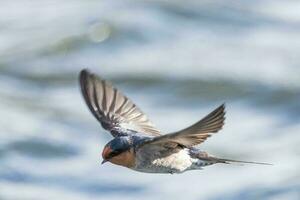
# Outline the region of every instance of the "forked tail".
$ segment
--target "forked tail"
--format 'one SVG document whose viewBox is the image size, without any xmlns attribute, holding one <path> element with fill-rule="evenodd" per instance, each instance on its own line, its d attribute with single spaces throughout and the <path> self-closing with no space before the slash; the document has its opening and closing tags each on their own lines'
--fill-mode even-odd
<svg viewBox="0 0 300 200">
<path fill-rule="evenodd" d="M 229 159 L 221 158 L 216 157 L 211 155 L 206 152 L 193 149 L 190 150 L 190 155 L 195 158 L 197 158 L 201 160 L 207 161 L 212 164 L 217 163 L 221 163 L 230 164 L 234 163 L 249 164 L 269 165 L 273 165 L 273 164 L 261 162 L 245 161 Z"/>
<path fill-rule="evenodd" d="M 261 162 L 244 161 L 237 160 L 227 159 L 212 157 L 210 158 L 214 160 L 218 163 L 223 163 L 227 164 L 236 163 L 248 164 L 252 164 L 267 165 L 273 165 L 273 164 Z"/>
</svg>

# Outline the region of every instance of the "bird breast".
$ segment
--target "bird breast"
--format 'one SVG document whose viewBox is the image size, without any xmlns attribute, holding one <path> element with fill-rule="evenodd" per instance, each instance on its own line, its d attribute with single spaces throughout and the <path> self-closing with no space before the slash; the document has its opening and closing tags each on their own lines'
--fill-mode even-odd
<svg viewBox="0 0 300 200">
<path fill-rule="evenodd" d="M 155 151 L 155 149 L 143 149 L 136 152 L 136 170 L 144 172 L 153 173 L 179 173 L 183 172 L 188 169 L 192 166 L 192 160 L 189 154 L 188 149 L 184 149 L 178 150 L 174 152 L 170 152 L 166 154 L 162 153 L 158 151 Z"/>
</svg>

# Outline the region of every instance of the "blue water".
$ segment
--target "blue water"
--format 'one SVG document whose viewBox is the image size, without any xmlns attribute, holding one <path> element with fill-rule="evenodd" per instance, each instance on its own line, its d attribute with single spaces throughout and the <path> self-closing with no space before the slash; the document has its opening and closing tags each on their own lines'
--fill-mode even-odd
<svg viewBox="0 0 300 200">
<path fill-rule="evenodd" d="M 2 0 L 0 9 L 0 199 L 8 200 L 99 199 L 185 199 L 198 200 L 241 199 L 300 200 L 300 135 L 300 58 L 300 2 L 291 0 L 231 1 L 214 0 L 204 1 L 189 0 L 185 1 L 142 0 L 90 1 L 79 0 L 59 1 L 14 1 Z M 101 127 L 89 112 L 80 94 L 77 77 L 81 68 L 88 68 L 111 81 L 134 101 L 164 133 L 181 129 L 193 123 L 225 101 L 227 106 L 226 123 L 223 130 L 206 141 L 200 148 L 220 157 L 273 163 L 273 166 L 237 165 L 215 165 L 200 171 L 193 171 L 178 175 L 143 174 L 110 164 L 100 165 L 102 148 L 112 138 Z"/>
</svg>

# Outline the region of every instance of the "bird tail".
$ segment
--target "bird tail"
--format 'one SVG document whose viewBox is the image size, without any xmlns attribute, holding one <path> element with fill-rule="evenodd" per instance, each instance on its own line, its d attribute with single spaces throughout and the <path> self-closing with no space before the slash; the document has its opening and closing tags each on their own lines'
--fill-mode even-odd
<svg viewBox="0 0 300 200">
<path fill-rule="evenodd" d="M 198 158 L 198 159 L 207 161 L 211 163 L 218 163 L 231 164 L 235 163 L 246 164 L 250 164 L 267 165 L 273 165 L 273 164 L 262 162 L 245 161 L 222 158 L 219 158 L 211 155 L 207 153 L 208 152 L 194 150 L 190 152 L 192 157 Z"/>
<path fill-rule="evenodd" d="M 273 164 L 261 162 L 245 161 L 238 160 L 228 159 L 213 157 L 211 157 L 211 159 L 216 161 L 218 163 L 232 164 L 233 163 L 249 164 L 253 164 L 266 165 L 273 165 Z"/>
</svg>

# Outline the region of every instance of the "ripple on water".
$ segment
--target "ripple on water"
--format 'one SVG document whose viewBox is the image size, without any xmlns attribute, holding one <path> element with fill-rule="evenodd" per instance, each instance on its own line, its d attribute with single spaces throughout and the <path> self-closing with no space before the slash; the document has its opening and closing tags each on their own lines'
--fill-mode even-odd
<svg viewBox="0 0 300 200">
<path fill-rule="evenodd" d="M 41 159 L 58 158 L 64 158 L 74 156 L 78 154 L 78 150 L 71 146 L 66 144 L 56 144 L 45 141 L 33 139 L 30 139 L 26 140 L 16 141 L 9 144 L 6 148 L 6 150 L 17 152 L 17 153 L 37 158 Z"/>
</svg>

